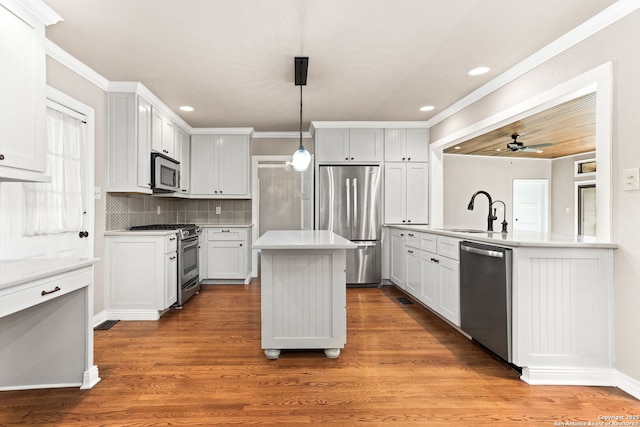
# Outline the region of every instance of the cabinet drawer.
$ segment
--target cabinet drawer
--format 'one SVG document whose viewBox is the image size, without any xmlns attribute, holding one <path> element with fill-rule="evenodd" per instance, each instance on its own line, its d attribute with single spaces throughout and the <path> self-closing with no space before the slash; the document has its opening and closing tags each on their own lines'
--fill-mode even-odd
<svg viewBox="0 0 640 427">
<path fill-rule="evenodd" d="M 222 240 L 245 240 L 247 231 L 245 229 L 237 228 L 217 228 L 215 229 L 207 229 L 207 240 L 211 241 Z"/>
<path fill-rule="evenodd" d="M 407 246 L 419 249 L 420 247 L 420 241 L 421 233 L 419 233 L 411 231 L 407 231 L 406 234 L 406 238 L 405 242 L 406 246 Z"/>
<path fill-rule="evenodd" d="M 459 260 L 459 239 L 438 236 L 437 241 L 437 252 L 438 254 L 455 260 Z"/>
<path fill-rule="evenodd" d="M 421 234 L 420 237 L 420 249 L 423 250 L 434 253 L 438 252 L 437 251 L 437 238 L 435 235 L 429 234 Z"/>
<path fill-rule="evenodd" d="M 166 236 L 165 241 L 165 253 L 169 253 L 174 252 L 177 250 L 177 234 L 172 234 L 174 235 Z"/>
<path fill-rule="evenodd" d="M 66 273 L 5 289 L 0 294 L 0 318 L 41 303 L 64 295 L 81 288 L 87 286 L 93 282 L 92 268 L 87 268 Z"/>
</svg>

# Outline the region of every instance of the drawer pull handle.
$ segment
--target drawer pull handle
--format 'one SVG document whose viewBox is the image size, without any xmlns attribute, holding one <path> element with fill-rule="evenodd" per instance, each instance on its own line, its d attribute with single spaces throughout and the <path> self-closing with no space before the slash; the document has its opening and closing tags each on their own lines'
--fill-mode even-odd
<svg viewBox="0 0 640 427">
<path fill-rule="evenodd" d="M 41 293 L 41 296 L 46 296 L 46 295 L 54 293 L 59 291 L 62 289 L 58 286 L 56 286 L 53 290 L 49 291 L 45 291 L 44 289 Z"/>
<path fill-rule="evenodd" d="M 414 237 L 414 234 L 410 233 L 409 232 L 408 236 L 413 237 Z"/>
<path fill-rule="evenodd" d="M 176 256 L 172 256 L 171 255 L 170 260 L 172 260 L 176 259 Z"/>
<path fill-rule="evenodd" d="M 176 240 L 176 237 L 172 237 L 168 239 L 171 241 Z"/>
<path fill-rule="evenodd" d="M 227 233 L 231 231 L 229 230 L 221 230 L 222 233 L 228 232 Z"/>
<path fill-rule="evenodd" d="M 434 258 L 431 258 L 431 261 L 437 263 L 439 263 L 439 260 Z"/>
</svg>

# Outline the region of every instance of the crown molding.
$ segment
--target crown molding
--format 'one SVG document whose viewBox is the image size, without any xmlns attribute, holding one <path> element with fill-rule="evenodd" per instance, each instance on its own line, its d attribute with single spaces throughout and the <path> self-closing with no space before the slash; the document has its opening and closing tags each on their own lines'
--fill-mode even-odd
<svg viewBox="0 0 640 427">
<path fill-rule="evenodd" d="M 427 121 L 427 126 L 431 127 L 469 106 L 547 61 L 626 16 L 640 8 L 640 3 L 636 0 L 618 0 L 614 4 L 557 39 L 481 87 L 453 104 Z"/>
<path fill-rule="evenodd" d="M 255 139 L 300 139 L 300 132 L 255 132 L 252 138 Z M 302 132 L 302 138 L 305 139 L 311 138 L 312 136 L 310 132 Z"/>
<path fill-rule="evenodd" d="M 41 0 L 5 0 L 6 2 L 21 6 L 22 7 L 47 26 L 52 25 L 64 19 L 54 11 L 54 10 Z"/>
<path fill-rule="evenodd" d="M 247 135 L 252 136 L 254 132 L 254 128 L 192 128 L 190 133 L 193 135 L 221 134 L 234 135 Z"/>
<path fill-rule="evenodd" d="M 78 60 L 53 42 L 46 38 L 45 43 L 45 49 L 46 55 L 63 65 L 101 89 L 107 91 L 109 84 L 108 80 L 98 73 Z"/>
</svg>

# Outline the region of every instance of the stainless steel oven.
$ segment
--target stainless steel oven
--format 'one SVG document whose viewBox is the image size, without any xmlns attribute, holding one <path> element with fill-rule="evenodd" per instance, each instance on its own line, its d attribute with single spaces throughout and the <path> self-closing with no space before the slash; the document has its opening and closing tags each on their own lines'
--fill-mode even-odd
<svg viewBox="0 0 640 427">
<path fill-rule="evenodd" d="M 199 226 L 198 231 L 184 238 L 178 238 L 178 286 L 179 284 L 177 306 L 180 307 L 190 298 L 200 290 L 199 271 Z"/>
<path fill-rule="evenodd" d="M 201 232 L 200 227 L 194 224 L 154 224 L 148 225 L 132 227 L 129 229 L 133 231 L 148 230 L 176 230 L 178 240 L 177 253 L 178 262 L 177 277 L 177 299 L 176 308 L 181 308 L 183 304 L 200 290 L 199 269 L 199 236 Z"/>
</svg>

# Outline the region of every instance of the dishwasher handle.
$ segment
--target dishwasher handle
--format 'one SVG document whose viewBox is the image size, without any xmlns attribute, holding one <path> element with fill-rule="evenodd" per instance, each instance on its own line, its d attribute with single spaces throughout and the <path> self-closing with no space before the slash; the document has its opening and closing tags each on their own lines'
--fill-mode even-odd
<svg viewBox="0 0 640 427">
<path fill-rule="evenodd" d="M 474 247 L 463 245 L 460 245 L 460 250 L 478 255 L 491 257 L 496 258 L 504 258 L 504 252 L 499 251 L 495 250 L 491 250 Z"/>
</svg>

